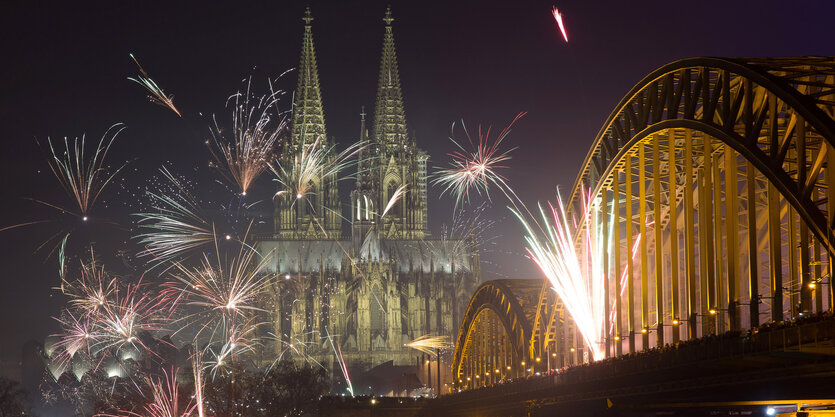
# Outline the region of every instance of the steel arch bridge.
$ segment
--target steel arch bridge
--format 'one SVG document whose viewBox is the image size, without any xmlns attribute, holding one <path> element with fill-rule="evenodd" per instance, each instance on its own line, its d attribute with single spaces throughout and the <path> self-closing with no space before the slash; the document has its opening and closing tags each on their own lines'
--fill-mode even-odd
<svg viewBox="0 0 835 417">
<path fill-rule="evenodd" d="M 746 330 L 768 322 L 833 310 L 833 288 L 831 281 L 835 246 L 835 176 L 835 57 L 791 57 L 787 58 L 692 58 L 669 63 L 646 76 L 619 102 L 598 133 L 577 177 L 567 204 L 569 215 L 579 217 L 583 197 L 590 195 L 599 209 L 597 221 L 609 243 L 603 262 L 608 278 L 604 351 L 610 356 L 733 330 Z M 518 284 L 504 280 L 484 283 L 473 297 L 459 332 L 453 363 L 453 379 L 461 387 L 486 385 L 498 380 L 487 373 L 508 370 L 507 378 L 542 368 L 545 356 L 582 348 L 571 324 L 545 282 L 539 281 L 538 302 L 529 303 L 535 283 Z M 562 355 L 559 364 L 571 362 L 571 355 Z M 505 360 L 511 368 L 495 366 Z"/>
</svg>

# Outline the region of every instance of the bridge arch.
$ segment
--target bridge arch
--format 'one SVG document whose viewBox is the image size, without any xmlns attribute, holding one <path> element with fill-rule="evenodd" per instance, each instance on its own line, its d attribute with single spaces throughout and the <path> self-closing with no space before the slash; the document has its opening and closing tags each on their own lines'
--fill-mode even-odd
<svg viewBox="0 0 835 417">
<path fill-rule="evenodd" d="M 567 321 L 562 305 L 556 298 L 552 290 L 540 279 L 503 279 L 485 282 L 477 288 L 467 308 L 457 337 L 452 368 L 453 384 L 459 387 L 476 387 L 491 384 L 504 379 L 517 377 L 546 369 L 549 364 L 562 364 L 578 354 L 573 338 L 573 322 Z"/>
<path fill-rule="evenodd" d="M 823 57 L 753 59 L 695 58 L 673 62 L 649 74 L 622 99 L 599 132 L 577 178 L 568 205 L 571 213 L 577 213 L 587 192 L 599 203 L 601 219 L 613 244 L 604 261 L 613 279 L 610 288 L 611 313 L 606 349 L 611 354 L 637 350 L 636 335 L 641 336 L 640 349 L 731 330 L 750 328 L 768 321 L 779 321 L 831 309 L 833 296 L 829 278 L 833 271 L 835 205 L 835 170 L 835 59 Z"/>
<path fill-rule="evenodd" d="M 619 102 L 597 134 L 567 201 L 568 214 L 582 220 L 583 198 L 589 198 L 610 245 L 601 262 L 608 275 L 605 350 L 610 356 L 724 332 L 751 329 L 764 324 L 832 310 L 835 297 L 831 281 L 835 268 L 835 57 L 791 57 L 787 58 L 690 58 L 668 64 L 647 75 Z M 529 333 L 523 325 L 517 338 L 528 343 L 512 346 L 529 357 L 572 340 L 571 336 L 559 338 L 547 304 L 559 304 L 544 282 L 536 307 L 528 307 Z M 474 343 L 468 334 L 459 333 L 454 370 L 460 370 L 465 347 Z M 478 312 L 480 304 L 471 304 L 468 311 Z M 473 325 L 465 321 L 462 332 Z"/>
</svg>

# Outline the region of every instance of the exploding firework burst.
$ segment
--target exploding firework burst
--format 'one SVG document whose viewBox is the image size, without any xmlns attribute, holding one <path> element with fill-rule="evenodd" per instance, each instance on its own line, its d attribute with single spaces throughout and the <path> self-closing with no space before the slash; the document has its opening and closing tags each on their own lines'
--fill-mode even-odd
<svg viewBox="0 0 835 417">
<path fill-rule="evenodd" d="M 141 75 L 137 76 L 136 78 L 128 77 L 128 80 L 132 81 L 144 87 L 151 95 L 148 96 L 149 100 L 154 103 L 168 108 L 175 112 L 180 118 L 182 116 L 178 109 L 173 105 L 173 95 L 168 96 L 156 82 L 150 78 L 133 54 L 129 54 L 139 68 Z"/>
<path fill-rule="evenodd" d="M 212 335 L 221 334 L 227 342 L 231 336 L 249 333 L 240 329 L 240 323 L 246 323 L 252 314 L 261 310 L 256 305 L 257 298 L 263 293 L 269 280 L 268 275 L 263 270 L 272 259 L 272 253 L 262 256 L 254 249 L 248 246 L 241 246 L 238 254 L 227 261 L 223 261 L 219 253 L 213 262 L 208 255 L 204 255 L 200 266 L 191 268 L 179 263 L 175 263 L 174 281 L 167 282 L 161 296 L 173 306 L 180 304 L 197 310 L 177 319 L 176 323 L 181 325 L 181 330 L 193 324 L 198 324 L 197 335 L 207 329 Z"/>
<path fill-rule="evenodd" d="M 234 98 L 232 117 L 232 138 L 226 138 L 221 132 L 216 120 L 212 133 L 213 140 L 206 142 L 214 159 L 210 165 L 218 169 L 224 177 L 237 186 L 238 191 L 244 197 L 254 180 L 266 171 L 274 156 L 276 143 L 286 129 L 286 120 L 279 115 L 271 116 L 272 107 L 277 106 L 278 96 L 284 93 L 279 91 L 259 97 L 253 97 L 250 91 L 251 79 L 244 93 L 239 92 L 231 97 L 227 102 Z"/>
<path fill-rule="evenodd" d="M 456 197 L 456 206 L 464 200 L 469 200 L 470 191 L 474 190 L 480 195 L 484 194 L 489 200 L 491 187 L 496 187 L 512 201 L 518 200 L 514 192 L 507 183 L 507 179 L 499 171 L 508 167 L 504 163 L 511 159 L 510 153 L 516 148 L 501 150 L 501 144 L 510 132 L 512 125 L 527 113 L 523 112 L 518 114 L 508 126 L 502 130 L 495 140 L 490 139 L 491 126 L 484 130 L 479 126 L 477 143 L 473 139 L 464 125 L 464 131 L 467 142 L 454 139 L 454 125 L 453 129 L 453 137 L 449 139 L 455 144 L 458 150 L 448 154 L 452 159 L 450 167 L 440 170 L 432 183 L 443 187 L 441 195 L 450 192 Z"/>
<path fill-rule="evenodd" d="M 535 223 L 536 230 L 518 210 L 513 210 L 525 229 L 528 255 L 539 267 L 563 302 L 570 313 L 592 354 L 595 361 L 604 358 L 604 353 L 601 345 L 605 320 L 605 293 L 606 277 L 602 261 L 606 249 L 606 245 L 599 222 L 599 206 L 586 194 L 583 200 L 583 219 L 577 223 L 585 226 L 581 231 L 573 232 L 558 194 L 556 207 L 551 204 L 547 211 L 540 206 L 542 225 Z M 579 240 L 575 240 L 575 233 L 580 233 Z"/>
<path fill-rule="evenodd" d="M 148 347 L 139 336 L 143 332 L 151 332 L 164 329 L 163 324 L 168 320 L 158 314 L 166 308 L 157 297 L 153 297 L 147 285 L 140 280 L 136 283 L 130 283 L 122 288 L 117 287 L 114 291 L 109 302 L 105 302 L 102 308 L 94 314 L 90 316 L 94 324 L 96 343 L 91 346 L 96 351 L 101 351 L 114 349 L 117 351 L 127 346 L 151 352 Z"/>
<path fill-rule="evenodd" d="M 85 315 L 90 316 L 100 312 L 107 307 L 111 297 L 116 289 L 117 284 L 115 278 L 110 276 L 105 270 L 103 265 L 97 264 L 94 252 L 91 250 L 91 257 L 89 261 L 81 265 L 80 278 L 70 282 L 62 282 L 62 292 L 70 297 L 69 302 L 71 306 L 80 311 Z"/>
</svg>

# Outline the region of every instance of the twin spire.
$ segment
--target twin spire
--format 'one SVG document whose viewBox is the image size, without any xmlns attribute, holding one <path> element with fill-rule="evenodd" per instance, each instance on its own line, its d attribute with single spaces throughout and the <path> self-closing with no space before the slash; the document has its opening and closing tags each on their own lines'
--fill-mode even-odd
<svg viewBox="0 0 835 417">
<path fill-rule="evenodd" d="M 384 16 L 385 28 L 375 111 L 371 138 L 385 149 L 390 149 L 394 146 L 406 144 L 408 133 L 393 34 L 391 24 L 394 20 L 389 6 Z M 298 146 L 303 142 L 312 143 L 318 136 L 322 136 L 322 141 L 327 140 L 321 91 L 319 83 L 318 70 L 311 26 L 313 19 L 309 6 L 302 19 L 305 24 L 300 61 L 298 69 L 298 81 L 294 101 L 291 144 Z"/>
</svg>

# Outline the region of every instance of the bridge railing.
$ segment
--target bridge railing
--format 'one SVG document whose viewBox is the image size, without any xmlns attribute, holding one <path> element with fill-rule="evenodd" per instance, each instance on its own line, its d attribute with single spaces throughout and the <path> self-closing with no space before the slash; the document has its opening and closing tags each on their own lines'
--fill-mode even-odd
<svg viewBox="0 0 835 417">
<path fill-rule="evenodd" d="M 558 385 L 585 383 L 617 377 L 624 377 L 644 372 L 693 364 L 699 362 L 728 358 L 758 355 L 774 351 L 801 352 L 805 350 L 828 348 L 831 354 L 835 354 L 835 318 L 830 314 L 812 320 L 821 320 L 813 322 L 803 322 L 803 319 L 795 322 L 766 325 L 751 332 L 730 332 L 717 336 L 711 336 L 661 348 L 629 354 L 592 363 L 574 366 L 552 371 L 543 375 L 513 379 L 484 389 L 489 389 L 491 394 L 513 394 L 550 389 Z M 456 395 L 467 395 L 466 391 Z M 470 390 L 478 392 L 483 389 Z"/>
</svg>

